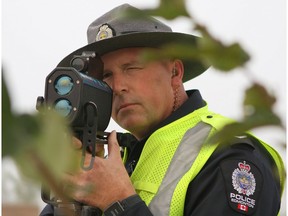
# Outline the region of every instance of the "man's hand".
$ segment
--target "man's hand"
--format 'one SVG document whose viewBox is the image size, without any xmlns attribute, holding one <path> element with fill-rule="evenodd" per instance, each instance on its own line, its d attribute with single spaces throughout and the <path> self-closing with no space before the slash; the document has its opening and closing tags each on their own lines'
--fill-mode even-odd
<svg viewBox="0 0 288 216">
<path fill-rule="evenodd" d="M 98 156 L 95 159 L 92 169 L 87 171 L 81 169 L 77 172 L 72 174 L 66 174 L 64 178 L 65 180 L 65 185 L 70 188 L 69 192 L 71 197 L 76 200 L 82 203 L 92 206 L 97 207 L 103 210 L 107 207 L 112 203 L 118 200 L 122 200 L 136 193 L 131 182 L 126 170 L 123 164 L 120 153 L 120 148 L 116 137 L 116 133 L 117 132 L 113 131 L 108 138 L 108 157 L 105 159 Z M 87 153 L 85 160 L 85 166 L 90 164 L 91 159 L 91 155 Z M 76 149 L 81 148 L 82 145 L 80 141 L 75 140 L 74 145 Z M 102 152 L 102 156 L 105 148 L 98 150 L 97 155 Z"/>
<path fill-rule="evenodd" d="M 96 156 L 103 158 L 104 158 L 105 151 L 104 146 L 104 144 L 96 144 L 96 149 L 95 147 L 96 151 L 95 149 Z M 73 141 L 72 145 L 73 143 L 73 148 L 81 150 L 82 148 L 82 144 L 80 140 L 78 138 L 74 137 L 73 138 L 72 142 Z M 90 148 L 90 152 L 92 151 Z"/>
</svg>

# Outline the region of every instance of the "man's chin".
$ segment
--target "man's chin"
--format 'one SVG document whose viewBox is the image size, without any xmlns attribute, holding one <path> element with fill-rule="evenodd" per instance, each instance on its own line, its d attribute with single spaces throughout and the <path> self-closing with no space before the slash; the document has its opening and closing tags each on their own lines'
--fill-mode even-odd
<svg viewBox="0 0 288 216">
<path fill-rule="evenodd" d="M 140 118 L 135 118 L 127 117 L 122 119 L 118 122 L 118 123 L 121 127 L 127 130 L 133 134 L 133 132 L 135 132 L 139 130 L 140 127 L 142 131 L 144 127 L 145 128 L 143 120 L 143 117 L 142 119 Z"/>
</svg>

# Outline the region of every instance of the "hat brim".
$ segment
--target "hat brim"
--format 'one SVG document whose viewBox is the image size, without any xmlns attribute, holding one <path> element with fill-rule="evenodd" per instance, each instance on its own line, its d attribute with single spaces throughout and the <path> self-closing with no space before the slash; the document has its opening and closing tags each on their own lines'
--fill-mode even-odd
<svg viewBox="0 0 288 216">
<path fill-rule="evenodd" d="M 93 51 L 100 56 L 106 53 L 120 49 L 125 48 L 140 47 L 159 48 L 164 45 L 181 43 L 185 42 L 196 46 L 197 40 L 202 39 L 192 35 L 180 33 L 172 32 L 140 32 L 138 33 L 132 33 L 113 37 L 101 40 L 87 45 L 74 51 L 63 59 L 58 65 L 58 67 L 69 67 L 71 59 L 76 55 L 81 55 L 85 51 Z M 183 83 L 198 76 L 207 70 L 208 66 L 205 65 L 198 61 L 192 60 L 182 59 L 184 66 L 184 70 Z"/>
</svg>

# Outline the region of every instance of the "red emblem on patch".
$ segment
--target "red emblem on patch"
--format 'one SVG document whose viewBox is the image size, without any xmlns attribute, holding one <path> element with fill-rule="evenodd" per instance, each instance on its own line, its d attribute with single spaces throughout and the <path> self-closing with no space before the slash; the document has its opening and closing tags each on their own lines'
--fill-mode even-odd
<svg viewBox="0 0 288 216">
<path fill-rule="evenodd" d="M 237 208 L 242 211 L 243 211 L 247 212 L 248 210 L 248 206 L 242 204 L 238 204 Z"/>
</svg>

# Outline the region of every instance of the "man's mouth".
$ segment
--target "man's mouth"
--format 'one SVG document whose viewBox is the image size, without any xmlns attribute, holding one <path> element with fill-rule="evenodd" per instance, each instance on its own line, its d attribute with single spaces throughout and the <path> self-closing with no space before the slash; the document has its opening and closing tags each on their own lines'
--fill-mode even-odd
<svg viewBox="0 0 288 216">
<path fill-rule="evenodd" d="M 133 103 L 126 103 L 121 105 L 120 105 L 118 109 L 118 112 L 127 108 L 129 108 L 137 104 Z"/>
</svg>

